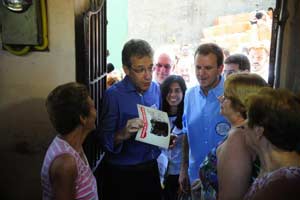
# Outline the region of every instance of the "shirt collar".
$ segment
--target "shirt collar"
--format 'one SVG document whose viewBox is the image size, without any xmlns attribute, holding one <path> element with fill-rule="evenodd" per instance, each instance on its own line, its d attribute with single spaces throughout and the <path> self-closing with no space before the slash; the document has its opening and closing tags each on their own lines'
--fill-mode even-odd
<svg viewBox="0 0 300 200">
<path fill-rule="evenodd" d="M 211 89 L 208 92 L 208 96 L 211 92 L 214 96 L 218 97 L 222 95 L 223 95 L 224 91 L 224 77 L 220 75 L 220 77 L 219 75 L 220 80 L 216 87 Z M 203 96 L 206 96 L 202 90 L 200 85 L 198 88 L 199 93 Z"/>
<path fill-rule="evenodd" d="M 136 87 L 130 79 L 129 76 L 126 75 L 124 79 L 123 78 L 124 84 L 124 89 L 129 92 L 135 92 L 139 93 L 136 88 Z M 147 91 L 149 91 L 149 90 L 152 86 L 153 82 L 152 80 L 150 87 L 149 86 L 148 90 L 144 91 L 143 93 L 147 93 Z"/>
<path fill-rule="evenodd" d="M 130 79 L 129 76 L 126 75 L 124 79 L 123 80 L 124 85 L 124 89 L 129 92 L 132 91 L 136 91 L 136 87 L 135 86 Z"/>
</svg>

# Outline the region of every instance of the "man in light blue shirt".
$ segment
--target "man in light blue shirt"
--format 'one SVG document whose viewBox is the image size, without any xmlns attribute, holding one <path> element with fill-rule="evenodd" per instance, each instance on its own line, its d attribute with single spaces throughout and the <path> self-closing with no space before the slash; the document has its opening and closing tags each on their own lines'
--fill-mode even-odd
<svg viewBox="0 0 300 200">
<path fill-rule="evenodd" d="M 221 141 L 227 133 L 230 128 L 230 124 L 228 122 L 220 113 L 220 105 L 218 99 L 219 96 L 223 95 L 223 88 L 224 80 L 221 75 L 223 68 L 223 53 L 221 48 L 215 44 L 211 43 L 200 45 L 197 49 L 194 56 L 195 72 L 199 85 L 192 87 L 186 92 L 184 101 L 183 128 L 185 134 L 183 138 L 183 160 L 179 179 L 180 185 L 183 191 L 187 191 L 190 189 L 190 185 L 199 177 L 198 174 L 200 164 L 211 149 L 217 145 L 217 143 Z"/>
</svg>

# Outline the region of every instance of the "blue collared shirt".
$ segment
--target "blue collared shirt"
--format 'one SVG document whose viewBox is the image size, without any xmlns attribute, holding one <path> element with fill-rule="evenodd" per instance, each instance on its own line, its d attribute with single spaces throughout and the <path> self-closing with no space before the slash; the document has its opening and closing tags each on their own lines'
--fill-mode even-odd
<svg viewBox="0 0 300 200">
<path fill-rule="evenodd" d="M 148 90 L 143 93 L 138 93 L 135 87 L 127 75 L 123 80 L 115 84 L 106 91 L 103 98 L 100 113 L 100 122 L 98 135 L 103 146 L 106 152 L 106 158 L 111 164 L 122 165 L 131 165 L 143 163 L 155 159 L 159 156 L 160 152 L 159 148 L 153 145 L 140 142 L 135 140 L 135 135 L 119 144 L 118 146 L 114 146 L 113 138 L 115 133 L 125 127 L 128 120 L 134 118 L 138 118 L 138 113 L 137 104 L 139 104 L 158 109 L 160 108 L 160 91 L 159 87 L 156 83 L 152 82 Z"/>
<path fill-rule="evenodd" d="M 198 178 L 199 167 L 202 162 L 211 149 L 217 145 L 227 134 L 230 128 L 230 124 L 220 113 L 220 104 L 218 100 L 219 96 L 223 95 L 224 88 L 223 87 L 224 83 L 224 79 L 222 76 L 219 84 L 214 88 L 210 90 L 206 96 L 202 90 L 199 85 L 191 88 L 186 92 L 184 103 L 183 126 L 183 130 L 187 135 L 188 140 L 189 144 L 189 176 L 191 183 Z"/>
</svg>

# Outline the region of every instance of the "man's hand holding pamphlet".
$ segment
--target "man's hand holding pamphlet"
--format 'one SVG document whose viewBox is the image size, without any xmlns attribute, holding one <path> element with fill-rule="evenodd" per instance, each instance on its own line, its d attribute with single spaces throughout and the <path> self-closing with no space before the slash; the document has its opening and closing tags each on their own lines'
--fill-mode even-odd
<svg viewBox="0 0 300 200">
<path fill-rule="evenodd" d="M 139 116 L 139 118 L 143 120 L 144 125 L 143 128 L 139 129 L 139 130 L 136 136 L 136 140 L 139 141 L 155 145 L 163 148 L 168 149 L 170 141 L 170 128 L 169 119 L 167 113 L 162 111 L 141 105 L 137 105 Z"/>
</svg>

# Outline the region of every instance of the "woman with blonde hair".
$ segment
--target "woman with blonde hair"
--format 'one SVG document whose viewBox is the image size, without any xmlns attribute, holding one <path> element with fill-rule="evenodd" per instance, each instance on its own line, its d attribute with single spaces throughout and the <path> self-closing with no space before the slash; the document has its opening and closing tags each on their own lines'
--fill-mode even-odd
<svg viewBox="0 0 300 200">
<path fill-rule="evenodd" d="M 259 75 L 247 73 L 239 73 L 237 74 L 233 74 L 226 79 L 224 86 L 224 95 L 219 98 L 221 105 L 221 114 L 225 116 L 231 124 L 231 128 L 226 139 L 210 152 L 204 161 L 200 166 L 200 172 L 199 170 L 200 179 L 203 185 L 203 198 L 207 200 L 212 199 L 228 199 L 232 200 L 237 199 L 241 200 L 250 186 L 251 180 L 251 176 L 255 176 L 252 172 L 253 163 L 256 157 L 254 153 L 247 148 L 240 126 L 243 125 L 247 117 L 245 104 L 246 96 L 250 94 L 254 94 L 258 92 L 260 88 L 267 86 L 267 83 Z"/>
</svg>

